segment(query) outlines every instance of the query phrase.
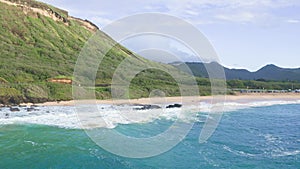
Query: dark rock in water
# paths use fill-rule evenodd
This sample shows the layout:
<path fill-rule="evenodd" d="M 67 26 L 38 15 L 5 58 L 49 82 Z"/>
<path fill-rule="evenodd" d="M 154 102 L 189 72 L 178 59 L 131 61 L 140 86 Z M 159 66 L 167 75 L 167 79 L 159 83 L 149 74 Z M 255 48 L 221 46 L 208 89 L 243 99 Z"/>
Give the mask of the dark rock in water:
<path fill-rule="evenodd" d="M 18 108 L 10 107 L 10 111 L 15 112 L 20 111 L 20 109 Z"/>
<path fill-rule="evenodd" d="M 134 110 L 142 110 L 155 109 L 159 109 L 162 107 L 155 105 L 139 105 L 143 107 L 139 108 L 135 108 Z"/>
<path fill-rule="evenodd" d="M 36 105 L 32 105 L 29 107 L 33 108 L 34 107 L 39 107 Z"/>
<path fill-rule="evenodd" d="M 169 105 L 165 107 L 167 108 L 179 108 L 183 106 L 180 104 L 172 104 L 174 105 Z"/>
<path fill-rule="evenodd" d="M 27 107 L 27 105 L 19 105 L 19 107 Z"/>
<path fill-rule="evenodd" d="M 32 107 L 29 108 L 26 108 L 26 109 L 28 112 L 36 110 Z"/>
<path fill-rule="evenodd" d="M 5 113 L 5 118 L 9 118 L 9 113 Z"/>

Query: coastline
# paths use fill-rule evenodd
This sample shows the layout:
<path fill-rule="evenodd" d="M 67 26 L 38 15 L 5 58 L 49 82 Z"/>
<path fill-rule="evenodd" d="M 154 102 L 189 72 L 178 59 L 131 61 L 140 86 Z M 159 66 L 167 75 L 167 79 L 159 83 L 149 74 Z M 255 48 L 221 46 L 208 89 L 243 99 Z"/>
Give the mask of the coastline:
<path fill-rule="evenodd" d="M 111 100 L 113 99 L 107 100 L 75 100 L 55 102 L 51 102 L 39 103 L 33 105 L 42 106 L 73 106 L 76 104 L 105 104 L 110 105 L 133 104 L 161 104 L 163 103 L 168 104 L 181 103 L 190 104 L 194 104 L 198 102 L 211 102 L 213 97 L 211 96 L 185 96 L 181 97 L 176 97 L 154 98 L 142 98 L 138 99 L 118 100 Z M 298 93 L 293 93 L 267 94 L 264 93 L 262 94 L 257 93 L 255 94 L 251 93 L 253 94 L 245 94 L 229 95 L 225 95 L 225 102 L 233 102 L 244 103 L 260 101 L 293 101 L 300 100 L 300 94 Z M 215 96 L 221 101 L 223 101 L 224 96 Z M 27 105 L 29 106 L 34 104 L 30 103 L 27 103 L 29 104 L 20 104 L 23 105 Z"/>

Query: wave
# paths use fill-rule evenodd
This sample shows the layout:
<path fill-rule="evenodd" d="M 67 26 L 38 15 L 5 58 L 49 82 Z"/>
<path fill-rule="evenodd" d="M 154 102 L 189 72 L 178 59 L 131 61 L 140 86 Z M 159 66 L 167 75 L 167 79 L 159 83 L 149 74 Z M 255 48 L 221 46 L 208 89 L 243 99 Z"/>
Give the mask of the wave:
<path fill-rule="evenodd" d="M 299 154 L 300 154 L 300 150 L 297 150 L 293 151 L 282 151 L 279 153 L 274 154 L 271 156 L 276 157 L 280 157 L 291 156 L 295 156 Z"/>
<path fill-rule="evenodd" d="M 28 112 L 26 107 L 20 107 L 18 112 L 11 112 L 8 107 L 0 109 L 0 125 L 15 124 L 39 124 L 59 127 L 63 128 L 80 129 L 97 127 L 114 128 L 119 124 L 148 123 L 158 119 L 162 119 L 174 121 L 175 120 L 182 120 L 186 122 L 205 122 L 207 118 L 212 118 L 209 113 L 230 112 L 253 107 L 262 107 L 275 105 L 292 104 L 300 104 L 300 99 L 295 101 L 260 101 L 244 103 L 234 102 L 229 102 L 213 104 L 202 102 L 198 105 L 183 106 L 182 108 L 174 108 L 168 109 L 164 108 L 160 109 L 138 110 L 136 105 L 106 105 L 102 104 L 96 105 L 87 105 L 85 112 L 76 112 L 76 107 L 72 106 L 45 106 L 39 107 L 33 111 Z M 92 112 L 88 112 L 88 107 L 96 106 L 97 111 Z M 164 104 L 159 106 L 164 107 Z M 90 125 L 83 125 L 85 124 L 92 124 Z"/>
<path fill-rule="evenodd" d="M 262 154 L 254 154 L 245 152 L 240 150 L 236 150 L 231 148 L 228 146 L 224 145 L 223 148 L 225 150 L 233 154 L 238 156 L 251 157 L 262 157 L 260 156 L 270 157 L 271 154 L 271 157 L 280 157 L 291 156 L 295 156 L 299 154 L 300 154 L 300 150 L 291 151 L 285 150 L 283 148 L 270 151 L 271 152 L 264 151 L 264 153 Z"/>
<path fill-rule="evenodd" d="M 257 155 L 255 154 L 247 153 L 243 151 L 235 150 L 225 145 L 224 144 L 223 149 L 229 152 L 235 154 L 233 155 L 241 156 L 250 157 L 254 157 Z"/>

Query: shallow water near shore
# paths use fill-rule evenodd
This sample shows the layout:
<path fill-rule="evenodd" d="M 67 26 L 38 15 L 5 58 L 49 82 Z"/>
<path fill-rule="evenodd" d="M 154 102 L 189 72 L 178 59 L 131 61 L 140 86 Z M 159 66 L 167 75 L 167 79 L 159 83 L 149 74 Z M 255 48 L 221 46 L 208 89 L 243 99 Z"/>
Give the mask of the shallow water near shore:
<path fill-rule="evenodd" d="M 133 159 L 121 157 L 110 153 L 97 146 L 85 133 L 81 128 L 76 126 L 75 121 L 66 125 L 60 125 L 60 123 L 64 123 L 63 119 L 75 120 L 76 118 L 69 107 L 38 107 L 39 111 L 33 112 L 38 115 L 31 114 L 31 117 L 24 111 L 22 116 L 11 118 L 18 118 L 11 121 L 2 118 L 0 128 L 0 168 L 111 168 L 292 168 L 300 168 L 300 104 L 287 104 L 258 107 L 242 107 L 225 112 L 217 129 L 211 138 L 203 144 L 199 144 L 198 139 L 199 135 L 204 123 L 203 117 L 199 116 L 192 129 L 184 140 L 168 152 L 154 157 L 142 159 Z M 118 124 L 112 129 L 129 136 L 140 137 L 149 137 L 160 133 L 167 129 L 173 122 L 172 118 L 161 118 L 151 120 L 147 122 L 139 123 Z M 31 124 L 26 120 L 22 120 L 22 118 L 32 118 L 33 116 L 36 120 L 35 124 Z M 49 120 L 49 116 L 56 118 L 51 122 L 46 123 L 45 121 Z M 44 121 L 36 117 L 44 114 Z M 61 110 L 65 114 L 59 114 Z"/>

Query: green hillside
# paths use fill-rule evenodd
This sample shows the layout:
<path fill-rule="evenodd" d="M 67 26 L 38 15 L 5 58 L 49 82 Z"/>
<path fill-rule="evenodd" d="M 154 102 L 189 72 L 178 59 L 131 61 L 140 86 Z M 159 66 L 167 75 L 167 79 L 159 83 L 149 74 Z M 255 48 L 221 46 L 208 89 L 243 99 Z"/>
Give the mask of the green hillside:
<path fill-rule="evenodd" d="M 80 23 L 73 20 L 68 21 L 68 27 L 64 21 L 55 21 L 51 18 L 32 11 L 21 6 L 10 5 L 0 2 L 0 47 L 1 53 L 0 72 L 0 76 L 5 82 L 1 83 L 0 95 L 2 103 L 27 101 L 32 102 L 38 102 L 50 100 L 64 100 L 71 99 L 71 86 L 62 84 L 48 83 L 47 80 L 61 75 L 68 76 L 72 76 L 73 68 L 78 53 L 85 42 L 93 33 L 80 25 Z M 52 9 L 66 18 L 67 13 L 44 4 L 33 1 L 20 1 L 27 4 L 27 5 L 42 9 Z"/>
<path fill-rule="evenodd" d="M 52 81 L 59 79 L 73 80 L 73 73 L 75 64 L 78 56 L 82 48 L 86 42 L 98 29 L 95 25 L 88 21 L 79 19 L 69 16 L 67 12 L 37 1 L 29 0 L 6 0 L 6 2 L 0 2 L 0 81 L 0 104 L 5 104 L 25 102 L 34 102 L 55 101 L 68 100 L 72 99 L 72 85 L 68 83 L 57 83 Z M 111 98 L 111 91 L 110 87 L 112 76 L 118 65 L 126 58 L 131 57 L 136 64 L 154 65 L 187 77 L 188 75 L 181 72 L 177 69 L 170 65 L 164 65 L 149 61 L 141 57 L 134 54 L 122 46 L 117 44 L 107 54 L 103 61 L 97 74 L 96 83 L 94 89 L 98 99 L 106 99 Z M 130 98 L 148 97 L 150 93 L 153 89 L 159 89 L 165 92 L 166 96 L 174 96 L 181 95 L 176 81 L 169 75 L 158 70 L 154 69 L 141 72 L 132 80 L 130 87 Z M 115 42 L 108 36 L 100 31 L 99 33 L 101 44 L 112 44 Z M 202 94 L 209 95 L 210 88 L 205 85 L 200 87 Z M 17 3 L 17 5 L 10 4 Z"/>

